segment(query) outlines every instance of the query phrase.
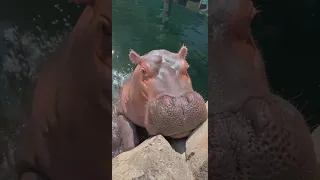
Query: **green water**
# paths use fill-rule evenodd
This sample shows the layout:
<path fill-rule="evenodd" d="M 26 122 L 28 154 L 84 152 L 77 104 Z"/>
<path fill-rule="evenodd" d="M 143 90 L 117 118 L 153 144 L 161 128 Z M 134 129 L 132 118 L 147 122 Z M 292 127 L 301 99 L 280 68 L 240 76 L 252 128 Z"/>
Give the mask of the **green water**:
<path fill-rule="evenodd" d="M 207 70 L 208 62 L 207 56 L 208 52 L 208 45 L 207 36 L 208 32 L 207 23 L 207 17 L 196 13 L 177 4 L 173 4 L 170 14 L 169 19 L 166 24 L 162 24 L 162 16 L 163 0 L 157 0 L 152 1 L 148 0 L 136 0 L 132 1 L 124 0 L 114 0 L 112 9 L 113 27 L 112 33 L 113 59 L 113 95 L 116 96 L 122 81 L 131 73 L 135 66 L 131 64 L 128 55 L 130 49 L 134 50 L 140 54 L 144 54 L 154 49 L 166 49 L 173 52 L 177 52 L 184 43 L 188 48 L 188 55 L 187 60 L 190 65 L 189 73 L 192 80 L 194 89 L 207 99 L 207 90 L 208 74 Z"/>

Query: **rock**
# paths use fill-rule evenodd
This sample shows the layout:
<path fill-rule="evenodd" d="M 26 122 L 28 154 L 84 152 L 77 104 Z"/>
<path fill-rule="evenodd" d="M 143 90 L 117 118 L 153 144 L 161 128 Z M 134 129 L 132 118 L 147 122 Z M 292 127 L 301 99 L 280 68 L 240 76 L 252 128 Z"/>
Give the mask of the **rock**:
<path fill-rule="evenodd" d="M 163 136 L 158 135 L 148 139 L 135 148 L 129 151 L 121 153 L 112 160 L 112 179 L 121 180 L 149 180 L 153 179 L 174 180 L 208 180 L 208 119 L 192 133 L 188 138 L 178 139 L 170 139 L 166 140 Z M 208 101 L 206 105 L 208 109 Z"/>
<path fill-rule="evenodd" d="M 312 139 L 313 141 L 316 154 L 318 166 L 318 179 L 320 179 L 320 126 L 318 126 L 313 132 L 311 136 L 312 136 Z"/>
<path fill-rule="evenodd" d="M 189 169 L 187 164 L 182 156 L 174 150 L 172 148 L 168 141 L 161 135 L 157 135 L 143 142 L 138 146 L 130 151 L 124 152 L 119 155 L 113 159 L 112 164 L 112 180 L 155 180 L 159 179 L 166 180 L 193 180 L 192 174 Z"/>
<path fill-rule="evenodd" d="M 195 130 L 194 131 L 189 137 L 186 142 L 186 153 L 185 151 L 186 160 L 191 171 L 192 171 L 193 175 L 196 180 L 204 180 L 208 179 L 208 120 L 206 120 L 202 125 Z M 207 111 L 208 109 L 208 102 L 206 102 Z"/>
<path fill-rule="evenodd" d="M 208 120 L 207 120 L 197 129 L 190 135 L 186 143 L 186 159 L 195 179 L 204 180 L 208 179 Z"/>

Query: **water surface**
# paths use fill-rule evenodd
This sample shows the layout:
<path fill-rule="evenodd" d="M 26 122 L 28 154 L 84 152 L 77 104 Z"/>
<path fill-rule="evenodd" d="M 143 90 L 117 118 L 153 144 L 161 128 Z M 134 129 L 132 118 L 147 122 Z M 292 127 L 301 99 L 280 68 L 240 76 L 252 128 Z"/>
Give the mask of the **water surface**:
<path fill-rule="evenodd" d="M 208 76 L 207 71 L 208 61 L 207 57 L 208 47 L 208 43 L 207 39 L 208 35 L 207 17 L 194 12 L 177 4 L 173 4 L 170 13 L 169 19 L 166 23 L 162 23 L 163 19 L 162 12 L 163 4 L 163 0 L 136 0 L 132 1 L 124 0 L 114 0 L 112 9 L 113 27 L 112 33 L 113 59 L 113 95 L 117 96 L 118 91 L 121 84 L 133 70 L 135 66 L 130 61 L 128 57 L 129 50 L 132 49 L 142 55 L 154 49 L 166 49 L 172 52 L 177 52 L 184 43 L 188 49 L 188 55 L 187 60 L 190 65 L 189 73 L 192 80 L 194 89 L 200 93 L 207 100 L 207 88 Z"/>

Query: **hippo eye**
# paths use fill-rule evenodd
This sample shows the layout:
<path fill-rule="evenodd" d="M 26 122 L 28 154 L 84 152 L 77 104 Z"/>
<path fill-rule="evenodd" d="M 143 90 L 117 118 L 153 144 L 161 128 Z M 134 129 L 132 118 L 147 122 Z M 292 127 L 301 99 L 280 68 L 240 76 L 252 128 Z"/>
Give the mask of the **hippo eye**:
<path fill-rule="evenodd" d="M 188 77 L 189 76 L 188 73 L 189 64 L 187 63 L 185 63 L 184 67 L 182 69 L 181 73 L 186 76 Z"/>
<path fill-rule="evenodd" d="M 183 74 L 188 77 L 189 77 L 189 75 L 187 71 L 186 73 Z"/>
<path fill-rule="evenodd" d="M 148 75 L 146 69 L 143 68 L 141 69 L 142 77 L 143 80 L 147 80 L 148 79 Z"/>
<path fill-rule="evenodd" d="M 145 75 L 146 73 L 146 71 L 143 67 L 141 70 L 141 73 Z"/>

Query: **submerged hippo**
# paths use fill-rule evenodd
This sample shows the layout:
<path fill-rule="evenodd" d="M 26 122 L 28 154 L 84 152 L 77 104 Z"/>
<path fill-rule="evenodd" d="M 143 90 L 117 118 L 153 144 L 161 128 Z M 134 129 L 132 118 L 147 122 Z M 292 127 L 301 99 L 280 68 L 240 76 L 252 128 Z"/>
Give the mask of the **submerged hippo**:
<path fill-rule="evenodd" d="M 191 80 L 188 74 L 188 70 L 189 66 L 186 60 L 187 54 L 187 46 L 182 46 L 179 52 L 175 53 L 165 50 L 154 50 L 142 56 L 131 49 L 129 56 L 131 62 L 137 65 L 130 78 L 124 84 L 120 92 L 120 100 L 118 108 L 117 117 L 124 151 L 130 150 L 140 144 L 136 127 L 140 127 L 145 128 L 149 135 L 154 135 L 161 134 L 168 137 L 175 138 L 182 138 L 187 136 L 198 126 L 207 119 L 207 112 L 205 102 L 201 95 L 194 91 L 192 85 Z"/>
<path fill-rule="evenodd" d="M 301 114 L 292 104 L 271 92 L 265 72 L 264 62 L 251 34 L 251 22 L 256 13 L 251 0 L 215 0 L 210 3 L 209 32 L 209 87 L 209 116 L 208 120 L 209 126 L 209 179 L 220 180 L 305 180 L 315 180 L 316 166 L 315 154 L 309 131 L 306 122 Z"/>

